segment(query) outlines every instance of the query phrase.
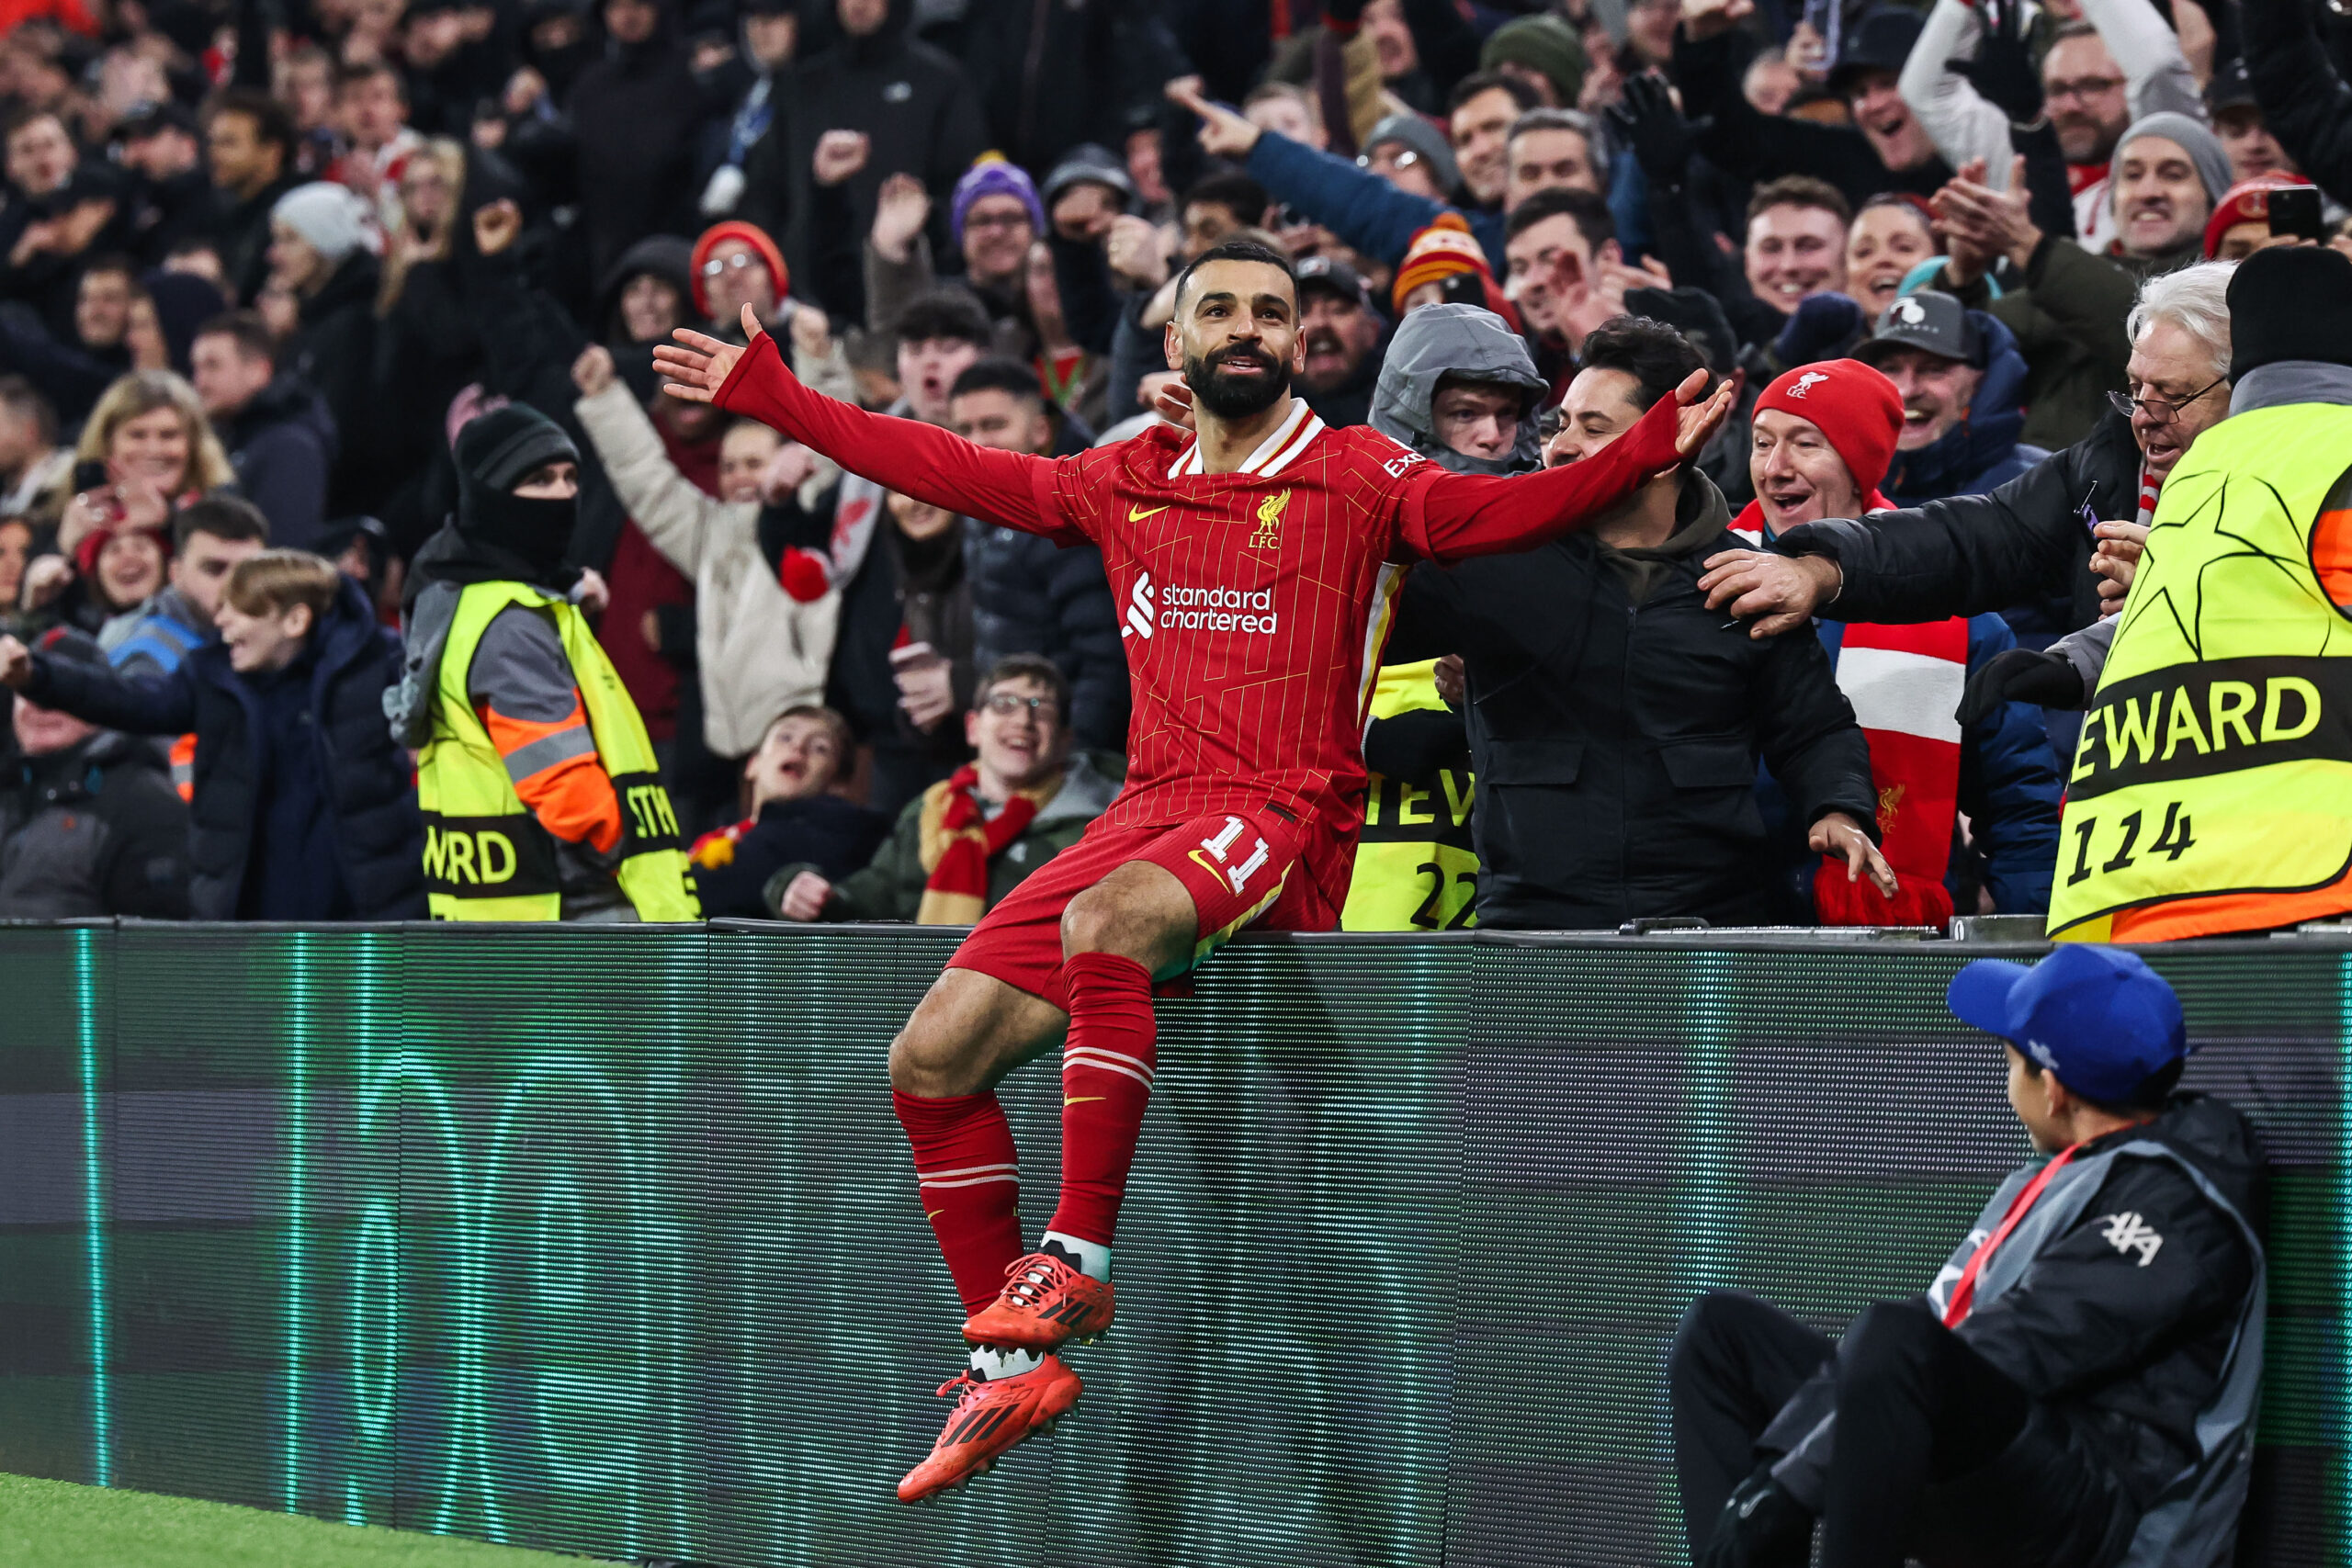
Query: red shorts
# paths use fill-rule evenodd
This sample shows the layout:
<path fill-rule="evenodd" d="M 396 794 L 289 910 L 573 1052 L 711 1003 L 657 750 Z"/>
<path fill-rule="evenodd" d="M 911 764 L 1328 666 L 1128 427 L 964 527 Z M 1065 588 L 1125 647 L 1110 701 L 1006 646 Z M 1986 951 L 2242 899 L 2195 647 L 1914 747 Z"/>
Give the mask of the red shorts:
<path fill-rule="evenodd" d="M 980 920 L 948 961 L 948 966 L 975 970 L 1063 1007 L 1061 918 L 1070 900 L 1127 863 L 1148 862 L 1170 871 L 1183 884 L 1197 911 L 1195 946 L 1189 958 L 1155 979 L 1166 980 L 1189 970 L 1245 926 L 1278 931 L 1327 931 L 1337 927 L 1339 911 L 1322 889 L 1335 868 L 1337 886 L 1346 886 L 1348 852 L 1352 846 L 1316 824 L 1268 808 L 1239 814 L 1218 813 L 1170 827 L 1113 827 L 1098 821 L 1075 843 L 1028 877 Z"/>

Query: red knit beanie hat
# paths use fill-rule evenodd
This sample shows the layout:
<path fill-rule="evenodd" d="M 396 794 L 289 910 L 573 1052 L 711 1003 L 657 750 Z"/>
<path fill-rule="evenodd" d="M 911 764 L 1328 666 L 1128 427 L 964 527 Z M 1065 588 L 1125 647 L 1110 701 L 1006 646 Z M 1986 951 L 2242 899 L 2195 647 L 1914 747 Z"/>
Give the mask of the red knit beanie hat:
<path fill-rule="evenodd" d="M 748 244 L 762 257 L 771 274 L 775 298 L 781 302 L 789 292 L 789 272 L 777 244 L 763 228 L 746 221 L 730 220 L 712 225 L 698 237 L 691 254 L 690 275 L 694 306 L 705 319 L 710 314 L 703 269 L 712 252 L 721 243 L 733 239 Z M 735 323 L 718 323 L 729 327 Z"/>
<path fill-rule="evenodd" d="M 1516 309 L 1497 283 L 1490 263 L 1464 218 L 1449 210 L 1415 233 L 1396 271 L 1391 299 L 1399 316 L 1406 310 L 1406 299 L 1419 286 L 1465 273 L 1475 273 L 1480 280 L 1487 308 L 1504 318 L 1515 332 L 1522 329 Z"/>
<path fill-rule="evenodd" d="M 1756 412 L 1778 411 L 1810 422 L 1819 429 L 1848 468 L 1859 491 L 1866 497 L 1882 484 L 1892 460 L 1905 417 L 1903 400 L 1894 384 L 1878 369 L 1850 358 L 1812 364 L 1789 371 L 1770 383 L 1757 400 Z"/>

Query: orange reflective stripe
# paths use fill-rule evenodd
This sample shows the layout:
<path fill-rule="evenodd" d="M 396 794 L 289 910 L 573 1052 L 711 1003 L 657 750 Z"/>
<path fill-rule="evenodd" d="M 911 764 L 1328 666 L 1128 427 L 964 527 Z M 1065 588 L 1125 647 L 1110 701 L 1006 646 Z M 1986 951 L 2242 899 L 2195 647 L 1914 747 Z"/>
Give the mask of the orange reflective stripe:
<path fill-rule="evenodd" d="M 2112 918 L 2109 941 L 2116 942 L 2146 942 L 2177 941 L 2200 936 L 2255 931 L 2336 918 L 2352 911 L 2352 870 L 2324 886 L 2298 893 L 2233 893 L 2161 901 L 2140 908 L 2119 910 Z"/>
<path fill-rule="evenodd" d="M 600 852 L 610 852 L 618 842 L 624 830 L 620 802 L 598 760 L 582 706 L 576 694 L 571 714 L 548 724 L 511 718 L 482 704 L 476 709 L 498 752 L 512 764 L 520 757 L 526 773 L 512 781 L 519 799 L 556 838 L 571 842 L 587 842 Z M 584 744 L 575 749 L 566 739 L 575 733 Z"/>
<path fill-rule="evenodd" d="M 2312 564 L 2324 591 L 2337 607 L 2352 612 L 2352 513 L 2337 510 L 2322 511 L 2314 523 L 2311 548 Z"/>
<path fill-rule="evenodd" d="M 191 802 L 193 795 L 193 770 L 198 737 L 192 732 L 175 738 L 168 751 L 170 776 L 174 787 L 184 802 Z"/>

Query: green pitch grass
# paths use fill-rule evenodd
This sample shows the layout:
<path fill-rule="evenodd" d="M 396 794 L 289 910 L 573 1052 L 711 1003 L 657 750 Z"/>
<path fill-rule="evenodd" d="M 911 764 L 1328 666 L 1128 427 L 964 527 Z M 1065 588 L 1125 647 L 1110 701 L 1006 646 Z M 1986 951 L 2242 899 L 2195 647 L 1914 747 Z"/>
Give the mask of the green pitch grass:
<path fill-rule="evenodd" d="M 378 1528 L 359 1528 L 211 1502 L 0 1475 L 0 1562 L 14 1568 L 581 1568 L 583 1559 Z"/>

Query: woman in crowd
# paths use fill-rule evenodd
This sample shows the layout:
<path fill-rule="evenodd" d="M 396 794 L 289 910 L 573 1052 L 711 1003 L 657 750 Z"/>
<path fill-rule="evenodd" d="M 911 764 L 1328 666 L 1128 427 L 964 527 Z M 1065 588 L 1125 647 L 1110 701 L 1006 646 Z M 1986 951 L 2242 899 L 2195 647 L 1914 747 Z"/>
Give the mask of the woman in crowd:
<path fill-rule="evenodd" d="M 1848 232 L 1846 260 L 1849 294 L 1862 309 L 1867 321 L 1872 322 L 1901 292 L 1904 280 L 1919 264 L 1941 254 L 1943 247 L 1923 203 L 1909 195 L 1889 192 L 1869 197 L 1853 220 Z"/>
<path fill-rule="evenodd" d="M 101 397 L 80 437 L 74 469 L 53 498 L 59 516 L 56 556 L 43 557 L 28 569 L 23 597 L 40 626 L 65 620 L 96 636 L 111 617 L 135 608 L 163 585 L 168 552 L 165 541 L 172 510 L 233 484 L 233 471 L 189 384 L 168 370 L 141 370 L 120 378 Z"/>

